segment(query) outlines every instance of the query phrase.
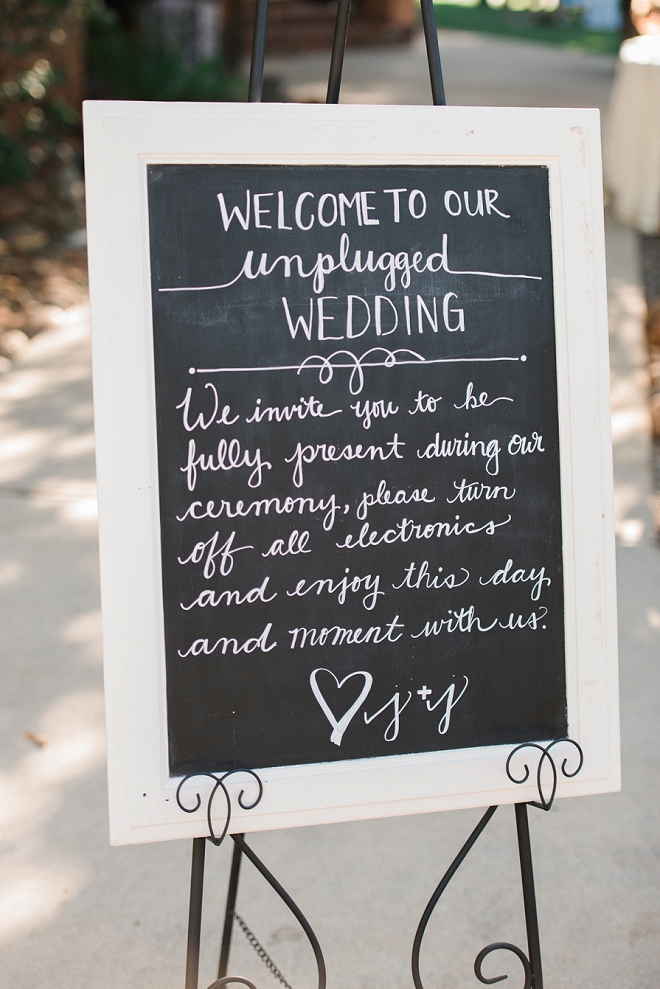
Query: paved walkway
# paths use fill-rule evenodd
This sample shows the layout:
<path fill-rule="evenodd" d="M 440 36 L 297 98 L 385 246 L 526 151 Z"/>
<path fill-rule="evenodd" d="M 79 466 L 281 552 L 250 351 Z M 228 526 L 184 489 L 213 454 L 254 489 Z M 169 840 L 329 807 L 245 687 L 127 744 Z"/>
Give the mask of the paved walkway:
<path fill-rule="evenodd" d="M 0 379 L 0 619 L 3 678 L 0 723 L 0 985 L 9 989 L 182 989 L 190 848 L 187 841 L 111 849 L 107 840 L 89 342 L 84 312 L 35 340 L 22 361 Z M 624 784 L 622 794 L 557 802 L 551 813 L 532 812 L 532 827 L 547 989 L 657 989 L 660 966 L 657 747 L 660 616 L 660 552 L 652 540 L 648 496 L 648 431 L 641 319 L 643 309 L 635 241 L 629 232 L 610 224 L 608 235 L 618 542 Z M 330 989 L 404 989 L 410 985 L 409 954 L 415 927 L 431 890 L 479 816 L 476 811 L 257 834 L 253 844 L 309 915 L 327 954 Z M 455 880 L 429 928 L 422 962 L 428 989 L 474 987 L 473 959 L 482 946 L 500 938 L 524 944 L 512 809 L 502 808 Z M 544 80 L 550 80 L 548 103 L 572 88 L 575 103 L 606 102 L 612 60 L 595 60 L 513 42 L 452 35 L 453 50 L 444 45 L 448 89 L 469 94 L 469 102 L 496 102 L 486 72 L 487 64 L 516 81 L 516 103 L 542 102 Z M 237 907 L 296 989 L 315 986 L 308 948 L 285 910 L 246 865 Z M 205 944 L 200 986 L 213 980 L 230 848 L 209 849 Z M 392 87 L 392 53 L 350 53 L 346 87 L 370 78 L 369 58 Z M 277 986 L 238 931 L 231 969 L 254 979 L 260 989 Z M 452 80 L 450 50 L 464 70 L 460 46 L 476 54 L 482 76 Z M 501 61 L 507 46 L 516 46 L 528 74 L 522 77 Z M 419 53 L 396 53 L 397 66 L 420 78 Z M 515 958 L 508 963 L 512 987 L 523 984 Z M 503 972 L 500 958 L 491 960 L 487 975 Z M 407 97 L 403 87 L 387 91 L 390 99 Z M 303 58 L 290 62 L 301 79 Z M 570 63 L 574 82 L 564 87 Z"/>
<path fill-rule="evenodd" d="M 616 60 L 614 56 L 593 55 L 505 38 L 455 31 L 439 31 L 439 42 L 448 104 L 453 105 L 591 107 L 606 109 Z M 378 103 L 431 104 L 431 97 L 424 43 L 420 36 L 410 48 L 364 49 L 347 49 L 340 101 L 351 103 Z M 325 102 L 329 57 L 326 52 L 266 59 L 265 71 L 281 80 L 291 99 L 298 101 Z"/>

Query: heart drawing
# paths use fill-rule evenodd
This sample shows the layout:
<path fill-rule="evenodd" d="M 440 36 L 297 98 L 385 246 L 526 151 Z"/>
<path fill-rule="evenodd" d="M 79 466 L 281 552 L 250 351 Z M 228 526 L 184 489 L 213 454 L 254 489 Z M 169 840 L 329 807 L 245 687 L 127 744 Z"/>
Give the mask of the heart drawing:
<path fill-rule="evenodd" d="M 373 678 L 369 672 L 363 671 L 356 671 L 343 678 L 340 682 L 333 672 L 325 668 L 317 668 L 310 674 L 310 684 L 316 699 L 333 729 L 329 740 L 336 745 L 340 747 L 343 735 L 351 721 L 368 695 L 372 686 Z M 336 719 L 325 699 L 317 682 L 317 676 L 318 672 L 326 672 L 332 677 L 340 690 L 349 680 L 356 676 L 364 678 L 364 684 L 356 700 L 339 720 Z"/>

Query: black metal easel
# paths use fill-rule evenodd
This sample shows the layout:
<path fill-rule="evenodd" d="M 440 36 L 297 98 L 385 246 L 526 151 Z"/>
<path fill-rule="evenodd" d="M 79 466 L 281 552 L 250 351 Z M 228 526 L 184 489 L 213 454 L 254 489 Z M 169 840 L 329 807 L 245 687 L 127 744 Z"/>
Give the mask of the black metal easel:
<path fill-rule="evenodd" d="M 196 813 L 201 807 L 202 799 L 197 793 L 195 807 L 186 807 L 181 800 L 182 787 L 189 779 L 199 775 L 209 777 L 215 782 L 205 807 L 209 836 L 193 839 L 185 989 L 198 989 L 201 926 L 206 842 L 219 846 L 228 832 L 231 814 L 231 800 L 224 781 L 230 776 L 244 773 L 258 786 L 257 797 L 250 803 L 244 801 L 245 791 L 241 790 L 237 801 L 243 810 L 254 809 L 261 799 L 263 789 L 260 778 L 252 770 L 231 770 L 221 775 L 192 774 L 181 781 L 177 791 L 177 803 L 185 813 Z M 238 923 L 248 940 L 272 975 L 287 989 L 291 987 L 256 937 L 235 910 L 242 857 L 247 857 L 294 915 L 307 937 L 316 959 L 319 989 L 326 988 L 326 968 L 319 942 L 303 913 L 240 834 L 231 834 L 234 844 L 222 935 L 218 977 L 207 989 L 218 989 L 232 983 L 256 989 L 253 983 L 243 977 L 227 975 L 234 922 Z M 491 984 L 504 980 L 506 976 L 486 978 L 481 971 L 484 959 L 495 950 L 508 950 L 518 957 L 524 969 L 524 989 L 543 989 L 543 979 L 527 803 L 516 803 L 515 813 L 527 938 L 527 952 L 508 942 L 495 942 L 482 949 L 475 959 L 474 972 L 480 983 Z M 568 778 L 576 777 L 583 765 L 583 752 L 575 741 L 567 738 L 556 740 L 544 746 L 539 743 L 523 743 L 512 750 L 506 762 L 506 774 L 511 782 L 524 785 L 530 777 L 530 767 L 524 762 L 522 775 L 515 775 L 512 768 L 516 755 L 525 748 L 539 751 L 536 777 L 538 800 L 528 804 L 548 811 L 554 800 L 559 775 L 551 750 L 562 742 L 573 746 L 578 758 L 577 769 L 568 771 L 568 755 L 561 762 L 561 773 Z M 498 808 L 493 805 L 487 809 L 434 891 L 418 925 L 412 949 L 412 976 L 415 989 L 425 989 L 420 972 L 420 951 L 429 920 L 441 896 Z M 433 102 L 437 107 L 446 105 L 437 33 L 432 0 L 420 0 Z M 351 0 L 338 0 L 327 92 L 326 103 L 338 103 L 341 83 Z M 248 102 L 261 102 L 269 0 L 257 0 L 249 84 Z M 226 804 L 226 817 L 222 832 L 218 837 L 213 828 L 213 802 L 218 790 L 222 790 Z"/>
<path fill-rule="evenodd" d="M 538 801 L 514 804 L 527 938 L 527 952 L 508 942 L 495 942 L 482 949 L 475 959 L 474 972 L 481 983 L 491 984 L 501 981 L 507 976 L 486 978 L 481 971 L 486 956 L 497 950 L 506 950 L 518 956 L 524 971 L 524 989 L 544 989 L 528 815 L 528 805 L 549 811 L 553 803 L 558 783 L 558 770 L 551 750 L 558 745 L 569 745 L 574 748 L 561 762 L 561 772 L 565 778 L 574 778 L 583 766 L 583 753 L 577 742 L 564 737 L 545 745 L 538 743 L 523 743 L 512 750 L 507 759 L 505 768 L 509 781 L 524 785 L 530 778 L 529 764 L 523 762 L 522 773 L 515 773 L 513 767 L 517 755 L 526 748 L 539 752 L 536 776 Z M 252 802 L 244 801 L 245 791 L 241 790 L 238 797 L 239 806 L 245 810 L 253 809 L 260 802 L 263 791 L 261 781 L 254 771 L 235 769 L 218 776 L 210 773 L 192 774 L 181 781 L 177 790 L 177 803 L 185 813 L 196 813 L 203 803 L 198 793 L 194 807 L 184 805 L 181 798 L 182 788 L 188 780 L 198 775 L 209 777 L 215 782 L 207 802 L 206 813 L 209 836 L 193 839 L 185 989 L 198 989 L 198 980 L 206 841 L 220 846 L 228 831 L 231 815 L 231 800 L 224 781 L 230 776 L 244 774 L 259 786 L 257 796 Z M 272 959 L 235 909 L 242 857 L 246 856 L 292 912 L 307 937 L 316 959 L 319 989 L 326 988 L 326 968 L 319 942 L 304 914 L 247 843 L 243 834 L 231 834 L 234 845 L 223 928 L 218 977 L 207 989 L 216 989 L 229 984 L 240 984 L 256 989 L 253 983 L 243 977 L 227 975 L 234 921 L 238 924 L 270 973 L 287 989 L 292 989 Z M 447 886 L 498 809 L 497 805 L 488 808 L 439 883 L 429 901 L 417 928 L 412 948 L 412 976 L 415 989 L 425 989 L 420 972 L 420 955 L 422 943 L 429 920 Z M 220 788 L 224 793 L 226 809 L 225 823 L 219 838 L 215 833 L 212 822 L 214 797 Z M 577 766 L 572 771 L 568 769 L 570 754 L 577 757 Z"/>
<path fill-rule="evenodd" d="M 338 0 L 327 92 L 326 104 L 338 103 L 340 90 L 350 10 L 351 0 Z M 445 106 L 446 102 L 441 65 L 437 32 L 434 15 L 433 0 L 420 0 L 425 38 L 432 94 L 434 105 Z M 261 102 L 262 94 L 265 50 L 269 0 L 257 0 L 253 39 L 248 98 L 248 102 Z"/>

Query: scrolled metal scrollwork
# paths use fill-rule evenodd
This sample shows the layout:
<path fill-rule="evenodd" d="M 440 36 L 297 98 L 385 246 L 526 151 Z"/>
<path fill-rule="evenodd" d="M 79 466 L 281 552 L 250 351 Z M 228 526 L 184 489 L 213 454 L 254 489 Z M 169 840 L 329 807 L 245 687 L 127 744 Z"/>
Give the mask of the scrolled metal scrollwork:
<path fill-rule="evenodd" d="M 489 985 L 504 981 L 509 976 L 503 975 L 488 978 L 483 974 L 482 965 L 487 956 L 496 950 L 506 950 L 516 955 L 523 967 L 525 980 L 523 989 L 531 989 L 537 978 L 541 984 L 541 967 L 531 862 L 531 851 L 527 821 L 527 803 L 516 804 L 516 817 L 528 937 L 529 955 L 515 945 L 505 942 L 495 942 L 482 949 L 475 959 L 474 970 L 477 979 L 483 984 Z M 506 772 L 509 779 L 516 784 L 524 784 L 530 777 L 530 766 L 524 762 L 522 774 L 514 775 L 512 763 L 517 753 L 526 748 L 536 749 L 540 754 L 536 774 L 536 780 L 539 800 L 530 802 L 534 806 L 547 811 L 551 807 L 555 797 L 558 779 L 558 772 L 552 749 L 562 743 L 572 746 L 572 754 L 578 756 L 576 769 L 569 768 L 570 754 L 561 761 L 561 771 L 564 777 L 573 779 L 580 771 L 584 761 L 583 752 L 578 743 L 569 738 L 561 738 L 544 745 L 535 742 L 523 743 L 515 747 L 508 756 L 506 763 Z M 497 806 L 491 806 L 484 814 L 446 872 L 430 899 L 420 921 L 415 937 L 412 954 L 412 972 L 415 989 L 425 989 L 420 974 L 420 954 L 422 942 L 429 920 L 442 894 L 496 811 Z M 542 779 L 544 766 L 547 761 L 552 775 L 552 787 L 548 796 Z"/>
<path fill-rule="evenodd" d="M 483 962 L 488 955 L 494 951 L 499 950 L 507 950 L 515 954 L 519 959 L 523 966 L 525 974 L 525 981 L 523 989 L 531 989 L 533 981 L 533 974 L 529 959 L 525 953 L 517 946 L 507 942 L 496 942 L 482 949 L 476 957 L 474 965 L 475 976 L 484 984 L 494 984 L 498 982 L 506 980 L 508 976 L 504 975 L 488 978 L 483 975 L 482 970 L 482 966 Z"/>
<path fill-rule="evenodd" d="M 193 807 L 186 806 L 181 800 L 181 791 L 187 781 L 199 776 L 211 779 L 214 784 L 208 797 L 206 811 L 209 834 L 206 838 L 218 847 L 228 833 L 231 817 L 231 798 L 225 783 L 228 778 L 241 772 L 252 778 L 258 785 L 257 797 L 249 803 L 245 799 L 245 790 L 241 789 L 237 798 L 239 806 L 244 810 L 250 810 L 257 806 L 263 796 L 263 783 L 255 771 L 244 768 L 235 768 L 220 775 L 209 772 L 192 773 L 181 780 L 177 788 L 176 797 L 178 806 L 186 813 L 193 814 L 202 807 L 202 797 L 198 791 Z M 319 942 L 307 919 L 288 893 L 274 877 L 241 835 L 232 833 L 232 838 L 240 853 L 248 858 L 289 909 L 302 928 L 314 953 L 318 972 L 318 989 L 326 989 L 326 968 Z M 188 957 L 186 972 L 186 987 L 196 987 L 199 961 L 199 935 L 201 927 L 205 839 L 201 838 L 193 842 L 201 844 L 202 853 L 196 857 L 193 850 L 193 874 L 191 880 L 191 902 L 189 918 Z M 226 803 L 226 813 L 224 825 L 220 834 L 216 834 L 212 821 L 213 801 L 219 789 L 223 791 Z M 286 987 L 291 988 L 253 934 L 249 932 L 250 942 L 270 972 Z M 230 984 L 240 984 L 252 989 L 256 989 L 255 985 L 245 977 L 225 975 L 221 970 L 219 977 L 207 989 L 219 989 Z M 232 905 L 230 916 L 238 920 Z M 241 917 L 241 926 L 249 930 Z"/>
<path fill-rule="evenodd" d="M 532 742 L 526 742 L 519 745 L 511 751 L 506 762 L 506 772 L 509 779 L 514 783 L 522 785 L 530 778 L 530 770 L 527 763 L 523 763 L 524 773 L 521 779 L 514 776 L 511 770 L 511 763 L 516 754 L 525 748 L 536 749 L 541 753 L 536 772 L 536 781 L 539 800 L 528 802 L 533 806 L 546 811 L 550 810 L 555 798 L 558 781 L 558 773 L 556 763 L 550 751 L 553 747 L 563 743 L 567 743 L 573 746 L 579 756 L 577 768 L 572 771 L 568 771 L 567 767 L 569 760 L 568 756 L 564 758 L 561 764 L 561 771 L 564 777 L 573 779 L 580 771 L 584 761 L 584 754 L 579 744 L 569 737 L 555 740 L 544 746 L 540 743 Z M 543 768 L 546 760 L 549 764 L 552 776 L 552 783 L 549 798 L 546 798 L 542 777 Z"/>
<path fill-rule="evenodd" d="M 420 954 L 423 937 L 430 918 L 441 896 L 458 869 L 497 810 L 497 806 L 491 806 L 484 814 L 448 869 L 431 897 L 423 914 L 417 930 L 413 946 L 412 959 L 412 972 L 415 989 L 425 989 L 420 976 Z M 528 957 L 519 947 L 507 942 L 495 942 L 482 949 L 477 956 L 474 963 L 474 973 L 482 984 L 494 984 L 509 978 L 505 975 L 488 978 L 482 972 L 482 963 L 489 954 L 497 950 L 507 950 L 515 954 L 522 963 L 525 976 L 524 989 L 531 989 L 533 982 L 532 966 Z"/>
<path fill-rule="evenodd" d="M 207 807 L 207 821 L 209 832 L 209 839 L 214 845 L 219 846 L 225 838 L 230 825 L 232 808 L 230 795 L 224 781 L 231 776 L 242 773 L 252 777 L 258 785 L 258 791 L 256 799 L 250 803 L 244 802 L 245 789 L 241 789 L 237 799 L 242 810 L 253 810 L 259 803 L 263 795 L 263 784 L 257 773 L 250 769 L 238 768 L 228 771 L 219 776 L 209 772 L 192 773 L 182 779 L 177 787 L 176 796 L 177 803 L 181 810 L 189 814 L 195 813 L 201 807 L 202 801 L 200 794 L 196 793 L 196 802 L 194 807 L 186 807 L 181 800 L 181 790 L 185 783 L 196 777 L 207 777 L 214 781 L 214 785 L 208 798 Z M 219 788 L 223 792 L 226 803 L 226 813 L 225 822 L 221 834 L 217 836 L 213 827 L 212 818 L 213 801 Z"/>
<path fill-rule="evenodd" d="M 458 869 L 497 810 L 497 806 L 491 806 L 484 814 L 439 883 L 429 901 L 420 921 L 413 944 L 412 959 L 412 972 L 415 989 L 424 989 L 420 971 L 420 956 L 422 941 L 429 921 L 441 896 Z M 525 974 L 525 983 L 523 989 L 532 989 L 532 967 L 526 954 L 518 947 L 506 942 L 496 942 L 482 949 L 475 959 L 474 970 L 477 977 L 482 984 L 493 984 L 509 977 L 505 975 L 488 979 L 482 973 L 482 964 L 487 955 L 496 950 L 502 949 L 512 951 L 522 962 Z"/>

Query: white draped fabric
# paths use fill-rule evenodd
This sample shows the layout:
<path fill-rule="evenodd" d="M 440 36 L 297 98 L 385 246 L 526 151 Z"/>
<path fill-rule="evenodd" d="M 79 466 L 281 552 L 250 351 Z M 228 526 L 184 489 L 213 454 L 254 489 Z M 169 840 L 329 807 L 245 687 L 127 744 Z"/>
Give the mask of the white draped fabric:
<path fill-rule="evenodd" d="M 619 221 L 646 234 L 660 233 L 660 35 L 645 35 L 628 40 L 622 44 L 610 105 L 608 130 L 604 150 L 604 171 L 605 185 L 612 196 L 615 215 Z"/>

